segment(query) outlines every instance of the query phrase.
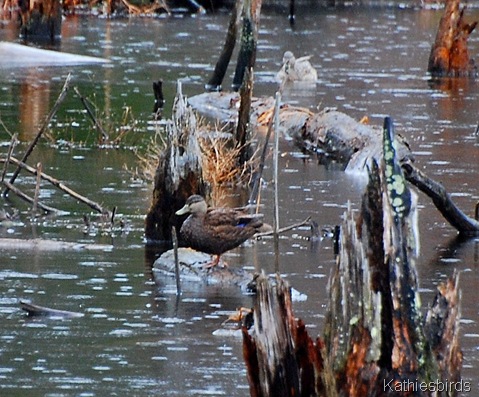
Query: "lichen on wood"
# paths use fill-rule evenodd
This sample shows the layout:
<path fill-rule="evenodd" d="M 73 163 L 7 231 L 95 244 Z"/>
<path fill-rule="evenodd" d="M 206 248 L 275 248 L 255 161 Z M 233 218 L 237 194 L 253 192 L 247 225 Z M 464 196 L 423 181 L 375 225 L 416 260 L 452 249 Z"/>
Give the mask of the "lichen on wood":
<path fill-rule="evenodd" d="M 301 344 L 298 337 L 303 323 L 294 318 L 287 287 L 279 278 L 275 286 L 265 284 L 259 289 L 255 309 L 255 337 L 244 332 L 244 352 L 252 396 L 275 396 L 274 392 L 283 386 L 281 396 L 400 396 L 419 395 L 423 396 L 456 395 L 456 389 L 451 387 L 451 382 L 459 382 L 462 359 L 459 343 L 459 295 L 456 275 L 439 287 L 438 293 L 424 320 L 422 315 L 415 259 L 419 251 L 417 228 L 416 197 L 408 188 L 392 146 L 393 134 L 392 121 L 386 118 L 384 126 L 384 158 L 380 163 L 370 162 L 369 180 L 359 214 L 348 208 L 341 228 L 340 247 L 336 268 L 329 284 L 330 296 L 323 335 L 315 340 L 303 334 Z M 434 388 L 437 384 L 448 385 L 447 390 L 442 393 Z"/>

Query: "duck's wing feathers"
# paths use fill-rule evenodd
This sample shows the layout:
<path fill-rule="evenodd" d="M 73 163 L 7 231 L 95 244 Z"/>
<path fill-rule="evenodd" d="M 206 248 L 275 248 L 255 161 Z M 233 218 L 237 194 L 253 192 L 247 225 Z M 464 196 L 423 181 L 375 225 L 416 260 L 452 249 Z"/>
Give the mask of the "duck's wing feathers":
<path fill-rule="evenodd" d="M 317 73 L 316 71 L 309 61 L 305 59 L 305 60 L 300 62 L 299 60 L 296 61 L 295 66 L 295 70 L 298 77 L 298 80 L 305 81 L 316 81 L 317 79 Z M 305 58 L 309 58 L 307 57 L 302 57 Z"/>
<path fill-rule="evenodd" d="M 255 228 L 261 227 L 262 223 L 261 219 L 263 215 L 259 214 L 250 215 L 241 211 L 219 208 L 215 209 L 209 210 L 205 216 L 204 224 L 209 225 L 212 227 L 243 227 L 247 226 Z"/>

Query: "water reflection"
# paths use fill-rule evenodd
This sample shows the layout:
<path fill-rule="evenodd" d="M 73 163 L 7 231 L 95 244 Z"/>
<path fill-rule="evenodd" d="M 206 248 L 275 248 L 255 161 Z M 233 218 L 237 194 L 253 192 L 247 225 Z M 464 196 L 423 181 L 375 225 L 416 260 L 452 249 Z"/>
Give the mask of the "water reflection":
<path fill-rule="evenodd" d="M 242 359 L 241 340 L 211 335 L 228 314 L 240 306 L 252 306 L 252 298 L 235 289 L 220 289 L 213 286 L 185 285 L 183 296 L 176 298 L 175 280 L 154 278 L 150 265 L 160 252 L 142 244 L 143 217 L 149 205 L 151 187 L 134 181 L 123 165 L 135 166 L 135 154 L 124 150 L 99 150 L 89 147 L 53 149 L 41 144 L 32 159 L 79 191 L 110 208 L 114 205 L 131 226 L 129 233 L 119 235 L 83 234 L 82 216 L 89 212 L 53 190 L 48 203 L 70 210 L 69 217 L 40 220 L 34 227 L 28 220 L 30 210 L 11 197 L 12 205 L 20 207 L 22 225 L 0 228 L 0 235 L 27 238 L 36 233 L 46 238 L 114 244 L 112 252 L 4 252 L 0 269 L 0 312 L 3 320 L 0 332 L 0 394 L 29 393 L 65 395 L 210 395 L 247 396 L 248 392 Z M 381 124 L 384 115 L 393 115 L 398 131 L 410 141 L 418 166 L 445 185 L 461 208 L 470 214 L 477 200 L 478 142 L 476 137 L 478 84 L 460 79 L 443 81 L 433 86 L 424 70 L 441 13 L 433 10 L 346 7 L 334 9 L 298 10 L 295 28 L 290 30 L 286 15 L 265 8 L 262 16 L 255 85 L 255 95 L 272 95 L 278 89 L 274 79 L 285 50 L 313 55 L 312 62 L 320 74 L 315 90 L 291 92 L 289 99 L 314 111 L 319 107 L 335 107 L 358 120 L 367 114 L 373 124 Z M 127 21 L 74 18 L 63 21 L 62 51 L 105 57 L 114 61 L 108 65 L 76 68 L 0 71 L 0 117 L 10 131 L 23 133 L 26 139 L 44 119 L 70 71 L 81 93 L 93 98 L 105 117 L 115 119 L 127 105 L 139 121 L 138 137 L 145 140 L 152 132 L 147 126 L 153 104 L 152 82 L 163 78 L 167 110 L 171 107 L 177 79 L 182 78 L 184 93 L 189 96 L 202 92 L 220 52 L 229 16 L 226 12 L 203 16 L 157 19 L 134 18 Z M 424 306 L 430 302 L 437 284 L 456 268 L 462 272 L 464 375 L 479 390 L 478 319 L 475 291 L 479 288 L 477 265 L 477 239 L 461 241 L 424 195 L 419 195 L 421 254 L 418 263 Z M 338 169 L 319 166 L 314 158 L 304 158 L 289 142 L 282 142 L 280 162 L 280 218 L 283 225 L 299 222 L 309 216 L 322 228 L 332 229 L 338 224 L 349 201 L 357 209 L 365 182 Z M 308 228 L 281 237 L 279 267 L 295 289 L 308 295 L 308 301 L 295 303 L 295 314 L 305 320 L 312 332 L 320 333 L 327 300 L 327 280 L 335 263 L 332 240 L 307 241 Z M 76 97 L 68 95 L 52 125 L 53 132 L 84 140 L 91 128 Z M 272 240 L 265 239 L 225 254 L 229 265 L 273 272 Z M 40 305 L 85 313 L 85 318 L 72 320 L 28 319 L 18 309 L 18 299 L 31 300 Z M 271 169 L 267 167 L 263 189 L 264 212 L 268 221 L 272 219 Z M 246 197 L 226 195 L 224 203 L 236 206 L 245 203 Z M 229 87 L 234 68 L 232 64 L 223 87 Z M 2 28 L 0 38 L 12 38 L 12 32 Z M 7 143 L 11 137 L 1 129 L 0 139 Z M 28 184 L 27 177 L 17 183 Z"/>

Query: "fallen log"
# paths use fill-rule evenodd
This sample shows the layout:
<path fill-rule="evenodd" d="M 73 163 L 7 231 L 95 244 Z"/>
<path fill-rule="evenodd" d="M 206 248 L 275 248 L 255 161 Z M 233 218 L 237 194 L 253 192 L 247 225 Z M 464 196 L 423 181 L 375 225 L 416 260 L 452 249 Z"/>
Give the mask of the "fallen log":
<path fill-rule="evenodd" d="M 415 263 L 417 251 L 417 215 L 415 198 L 407 186 L 392 143 L 392 123 L 385 119 L 384 134 L 384 159 L 379 167 L 373 160 L 370 167 L 369 180 L 359 215 L 348 208 L 341 230 L 341 243 L 336 268 L 328 286 L 330 295 L 323 336 L 314 340 L 309 336 L 302 322 L 294 317 L 287 285 L 279 280 L 274 288 L 264 279 L 258 280 L 258 294 L 254 309 L 255 334 L 251 337 L 243 328 L 243 349 L 247 370 L 251 396 L 345 396 L 352 397 L 375 396 L 455 396 L 459 391 L 470 390 L 471 383 L 460 379 L 462 356 L 459 345 L 459 297 L 456 275 L 440 287 L 436 297 L 424 320 L 421 312 L 419 288 Z"/>
<path fill-rule="evenodd" d="M 110 251 L 113 249 L 113 245 L 101 244 L 77 243 L 72 242 L 49 240 L 37 238 L 38 239 L 26 239 L 4 238 L 0 238 L 0 249 L 5 250 L 27 250 L 50 251 L 88 250 L 89 251 Z"/>
<path fill-rule="evenodd" d="M 344 113 L 334 110 L 326 109 L 317 113 L 313 113 L 307 109 L 281 104 L 279 115 L 279 130 L 283 135 L 291 138 L 297 147 L 308 153 L 315 154 L 323 164 L 337 163 L 348 172 L 366 172 L 366 166 L 371 158 L 378 160 L 382 157 L 381 135 L 383 130 L 379 127 L 360 123 Z M 210 92 L 197 95 L 188 99 L 189 104 L 199 113 L 225 123 L 236 123 L 237 113 L 238 93 Z M 258 129 L 267 128 L 269 121 L 273 116 L 274 104 L 274 99 L 270 97 L 264 98 L 252 98 L 251 103 L 250 124 Z M 403 160 L 414 158 L 405 139 L 398 135 L 395 140 L 398 148 L 398 157 Z"/>

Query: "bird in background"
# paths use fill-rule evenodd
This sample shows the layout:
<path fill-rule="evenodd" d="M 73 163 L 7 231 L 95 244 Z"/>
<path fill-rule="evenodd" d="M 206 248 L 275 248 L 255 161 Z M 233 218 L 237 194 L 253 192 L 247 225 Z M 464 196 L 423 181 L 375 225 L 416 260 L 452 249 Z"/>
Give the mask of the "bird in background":
<path fill-rule="evenodd" d="M 318 77 L 315 68 L 310 64 L 311 55 L 305 56 L 299 58 L 295 58 L 294 54 L 290 51 L 286 51 L 283 56 L 283 64 L 280 70 L 276 76 L 277 81 L 281 83 L 296 82 L 302 81 L 303 82 L 316 82 Z"/>

